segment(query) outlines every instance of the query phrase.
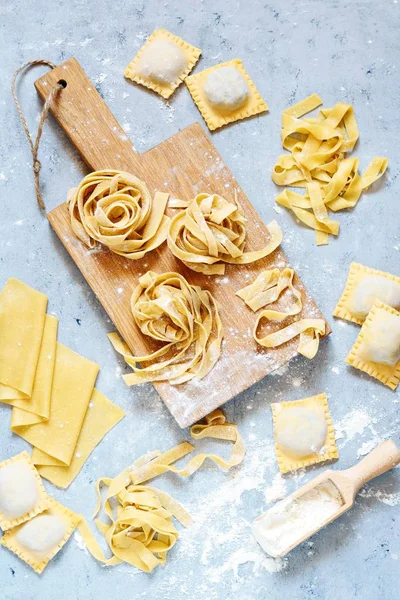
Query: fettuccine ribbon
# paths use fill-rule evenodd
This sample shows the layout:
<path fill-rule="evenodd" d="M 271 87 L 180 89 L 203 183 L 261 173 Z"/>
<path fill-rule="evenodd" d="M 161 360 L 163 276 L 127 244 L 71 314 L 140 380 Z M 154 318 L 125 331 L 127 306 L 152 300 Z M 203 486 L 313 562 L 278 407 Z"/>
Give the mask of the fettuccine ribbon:
<path fill-rule="evenodd" d="M 277 301 L 283 292 L 288 289 L 295 300 L 286 308 L 281 310 L 265 309 L 259 314 L 253 330 L 253 336 L 256 342 L 265 348 L 275 348 L 300 335 L 299 341 L 298 352 L 310 359 L 314 358 L 318 350 L 320 336 L 325 334 L 325 321 L 321 319 L 311 319 L 307 318 L 301 319 L 275 332 L 264 335 L 257 334 L 261 321 L 265 319 L 271 321 L 280 322 L 289 317 L 299 314 L 302 309 L 302 299 L 301 292 L 293 286 L 294 269 L 286 268 L 282 270 L 276 268 L 261 272 L 253 283 L 236 292 L 254 312 Z"/>
<path fill-rule="evenodd" d="M 265 306 L 277 301 L 281 294 L 288 288 L 295 300 L 290 307 L 284 311 L 268 310 L 264 311 L 264 316 L 270 320 L 280 321 L 291 315 L 295 315 L 302 311 L 302 303 L 301 294 L 293 285 L 294 270 L 290 268 L 286 268 L 282 270 L 275 268 L 260 273 L 253 283 L 236 292 L 236 295 L 243 299 L 247 305 L 255 312 Z"/>
<path fill-rule="evenodd" d="M 315 319 L 307 318 L 301 319 L 276 332 L 261 336 L 257 335 L 257 330 L 262 319 L 267 317 L 264 310 L 258 317 L 253 333 L 255 340 L 262 346 L 268 348 L 275 348 L 285 343 L 298 336 L 300 336 L 299 340 L 298 353 L 310 359 L 314 358 L 318 351 L 320 336 L 325 334 L 325 321 L 322 319 Z"/>

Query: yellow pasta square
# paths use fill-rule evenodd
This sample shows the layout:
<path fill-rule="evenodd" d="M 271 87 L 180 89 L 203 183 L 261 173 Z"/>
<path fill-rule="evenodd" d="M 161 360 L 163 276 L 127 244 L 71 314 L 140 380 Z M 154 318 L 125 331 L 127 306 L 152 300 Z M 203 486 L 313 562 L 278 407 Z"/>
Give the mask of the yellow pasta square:
<path fill-rule="evenodd" d="M 55 485 L 62 488 L 67 488 L 79 473 L 91 453 L 109 431 L 124 417 L 125 413 L 122 409 L 113 403 L 98 390 L 95 388 L 92 395 L 70 465 L 66 466 L 62 462 L 35 448 L 33 450 L 32 459 L 38 470 L 41 476 L 50 481 Z"/>
<path fill-rule="evenodd" d="M 215 130 L 227 124 L 264 112 L 268 110 L 268 106 L 259 93 L 255 85 L 245 69 L 241 60 L 237 59 L 213 66 L 187 78 L 185 82 L 193 99 L 202 115 L 208 127 L 211 131 Z M 207 96 L 206 91 L 210 76 L 215 77 L 215 75 L 220 69 L 224 69 L 225 74 L 229 71 L 228 75 L 229 83 L 232 83 L 232 75 L 235 70 L 238 75 L 238 80 L 236 88 L 236 94 L 237 102 L 242 101 L 241 105 L 233 105 L 229 110 L 229 105 L 218 107 L 218 96 Z M 232 103 L 235 98 L 232 95 Z M 221 90 L 222 96 L 225 92 Z M 244 91 L 241 95 L 239 91 Z"/>
<path fill-rule="evenodd" d="M 400 308 L 400 277 L 353 262 L 350 266 L 348 278 L 342 295 L 333 312 L 333 316 L 353 322 L 359 325 L 362 325 L 375 300 L 378 299 L 396 308 Z M 363 291 L 361 286 L 365 286 L 364 293 L 365 297 L 364 301 L 361 295 Z"/>
<path fill-rule="evenodd" d="M 50 499 L 45 490 L 40 476 L 32 462 L 28 453 L 25 451 L 17 455 L 0 463 L 0 528 L 5 531 L 23 523 L 42 512 L 48 508 Z"/>
<path fill-rule="evenodd" d="M 12 430 L 35 447 L 63 463 L 65 465 L 70 465 L 75 451 L 75 447 L 79 437 L 94 387 L 99 368 L 97 364 L 72 351 L 61 343 L 57 342 L 56 351 L 56 357 L 51 398 L 51 410 L 49 419 L 29 426 L 20 426 L 19 422 L 15 422 L 16 415 L 12 414 L 11 425 Z"/>
<path fill-rule="evenodd" d="M 201 54 L 201 50 L 191 45 L 179 37 L 164 29 L 156 29 L 126 68 L 125 77 L 154 91 L 166 99 L 170 97 L 195 66 Z"/>
<path fill-rule="evenodd" d="M 74 513 L 64 506 L 56 501 L 51 497 L 48 509 L 43 513 L 35 517 L 26 523 L 20 525 L 6 532 L 1 539 L 1 544 L 10 550 L 31 567 L 40 575 L 52 558 L 58 553 L 68 540 L 81 520 L 81 515 Z M 43 531 L 50 528 L 52 529 L 50 539 L 49 536 L 49 531 Z"/>
<path fill-rule="evenodd" d="M 334 428 L 330 413 L 326 394 L 322 393 L 317 395 L 297 400 L 271 404 L 273 416 L 275 448 L 280 472 L 285 473 L 299 469 L 322 462 L 335 459 L 339 456 L 335 441 Z"/>
<path fill-rule="evenodd" d="M 379 341 L 375 331 L 376 325 L 384 320 L 386 315 L 392 315 L 400 318 L 400 313 L 391 307 L 377 300 L 370 311 L 350 352 L 346 359 L 347 363 L 377 379 L 391 389 L 395 391 L 400 380 L 400 359 L 394 364 L 385 364 L 366 359 L 365 355 L 365 351 L 373 350 L 376 345 Z M 400 342 L 399 335 L 397 333 L 397 343 L 399 348 Z M 384 338 L 382 341 L 381 348 L 384 344 Z M 392 330 L 390 322 L 388 327 Z"/>

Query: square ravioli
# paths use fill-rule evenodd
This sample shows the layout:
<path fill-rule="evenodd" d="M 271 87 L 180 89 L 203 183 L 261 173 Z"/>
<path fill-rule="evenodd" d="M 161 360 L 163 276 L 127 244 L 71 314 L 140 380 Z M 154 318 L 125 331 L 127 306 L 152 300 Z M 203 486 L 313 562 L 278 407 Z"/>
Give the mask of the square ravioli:
<path fill-rule="evenodd" d="M 23 452 L 0 463 L 0 528 L 5 531 L 23 523 L 47 509 L 49 505 L 50 499 L 45 490 L 40 476 L 27 452 Z"/>
<path fill-rule="evenodd" d="M 400 378 L 400 312 L 378 300 L 374 304 L 363 325 L 355 343 L 346 359 L 347 363 L 377 379 L 393 390 L 397 388 Z"/>
<path fill-rule="evenodd" d="M 125 77 L 156 92 L 167 100 L 187 76 L 198 61 L 201 54 L 201 50 L 189 44 L 179 37 L 164 29 L 158 29 L 153 32 L 146 42 L 139 50 L 135 57 L 128 65 L 125 71 Z"/>
<path fill-rule="evenodd" d="M 68 540 L 81 520 L 81 516 L 74 513 L 50 497 L 50 504 L 46 511 L 26 522 L 8 531 L 1 539 L 1 544 L 10 550 L 40 574 L 51 560 L 61 549 Z"/>
<path fill-rule="evenodd" d="M 343 293 L 333 313 L 334 316 L 362 325 L 365 320 L 376 299 L 396 309 L 400 309 L 400 277 L 353 262 L 351 263 L 348 278 Z"/>
<path fill-rule="evenodd" d="M 209 129 L 213 131 L 227 124 L 267 111 L 268 106 L 259 93 L 256 87 L 246 71 L 241 60 L 233 58 L 233 60 L 213 66 L 187 78 L 185 82 L 193 99 L 202 115 Z"/>
<path fill-rule="evenodd" d="M 326 394 L 322 393 L 317 395 L 297 400 L 271 404 L 273 416 L 275 448 L 280 472 L 285 473 L 309 466 L 318 463 L 338 458 L 339 454 L 336 445 L 333 425 L 330 413 Z"/>

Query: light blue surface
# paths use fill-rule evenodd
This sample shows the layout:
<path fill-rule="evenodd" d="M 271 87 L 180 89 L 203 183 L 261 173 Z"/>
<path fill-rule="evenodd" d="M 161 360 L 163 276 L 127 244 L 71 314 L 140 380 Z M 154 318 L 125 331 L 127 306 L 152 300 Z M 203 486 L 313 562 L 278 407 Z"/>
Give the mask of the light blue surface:
<path fill-rule="evenodd" d="M 211 138 L 266 223 L 276 217 L 286 233 L 283 248 L 328 318 L 342 290 L 351 260 L 399 274 L 398 136 L 399 132 L 399 3 L 395 1 L 280 2 L 178 1 L 35 1 L 11 0 L 1 3 L 2 60 L 1 64 L 0 285 L 12 275 L 50 295 L 50 310 L 60 318 L 59 339 L 101 365 L 98 387 L 127 410 L 127 415 L 94 452 L 69 490 L 63 492 L 46 483 L 47 490 L 70 508 L 90 518 L 95 502 L 93 482 L 100 475 L 114 475 L 147 450 L 166 449 L 187 436 L 175 423 L 150 385 L 128 390 L 118 375 L 125 369 L 104 335 L 113 328 L 91 291 L 36 207 L 29 150 L 11 99 L 9 84 L 14 69 L 25 61 L 41 57 L 57 62 L 76 56 L 140 151 L 144 151 L 201 117 L 183 84 L 169 104 L 124 80 L 123 69 L 155 27 L 165 27 L 202 49 L 203 56 L 196 70 L 233 58 L 241 58 L 270 107 L 268 114 L 221 130 Z M 0 597 L 5 600 L 159 598 L 165 600 L 263 600 L 267 598 L 395 600 L 398 596 L 400 475 L 398 469 L 369 484 L 351 512 L 277 565 L 265 557 L 249 534 L 248 523 L 266 507 L 265 489 L 270 499 L 279 482 L 272 444 L 271 401 L 293 399 L 327 391 L 335 425 L 341 433 L 339 469 L 352 465 L 362 444 L 391 436 L 399 442 L 399 394 L 346 366 L 343 360 L 356 338 L 358 327 L 330 320 L 334 329 L 315 360 L 295 359 L 285 374 L 269 377 L 227 405 L 228 417 L 238 424 L 249 448 L 244 466 L 227 475 L 209 464 L 188 481 L 165 476 L 156 482 L 186 505 L 196 519 L 170 554 L 167 567 L 147 576 L 126 565 L 110 569 L 101 567 L 71 539 L 41 577 L 3 548 L 0 552 Z M 361 136 L 355 153 L 363 170 L 373 155 L 387 155 L 391 161 L 389 175 L 364 196 L 354 211 L 339 214 L 342 234 L 328 246 L 315 248 L 313 233 L 297 225 L 289 214 L 273 212 L 276 189 L 270 178 L 271 167 L 281 150 L 279 133 L 282 109 L 315 91 L 321 95 L 328 107 L 341 100 L 354 104 Z M 86 171 L 84 165 L 53 121 L 46 126 L 41 151 L 43 192 L 49 210 L 59 204 Z M 9 431 L 9 408 L 0 407 L 0 460 L 15 454 L 28 446 Z M 31 84 L 43 70 L 37 68 L 20 85 L 21 99 L 30 124 L 34 129 L 41 104 Z M 320 467 L 279 484 L 288 493 L 324 468 Z"/>

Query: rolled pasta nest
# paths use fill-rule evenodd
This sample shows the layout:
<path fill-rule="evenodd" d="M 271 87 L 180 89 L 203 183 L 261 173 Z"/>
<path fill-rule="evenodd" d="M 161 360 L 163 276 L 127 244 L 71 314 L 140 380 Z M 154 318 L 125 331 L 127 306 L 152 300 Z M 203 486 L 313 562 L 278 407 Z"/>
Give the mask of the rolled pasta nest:
<path fill-rule="evenodd" d="M 130 385 L 151 381 L 167 381 L 174 385 L 186 382 L 195 377 L 202 378 L 209 373 L 219 359 L 223 334 L 217 303 L 209 291 L 203 289 L 198 286 L 190 285 L 182 275 L 172 272 L 161 274 L 149 271 L 139 279 L 139 284 L 132 294 L 131 307 L 134 319 L 143 334 L 164 345 L 146 356 L 133 356 L 125 343 L 121 341 L 117 334 L 110 334 L 109 338 L 115 349 L 123 355 L 126 361 L 133 369 L 133 373 L 124 376 L 125 382 Z"/>
<path fill-rule="evenodd" d="M 230 202 L 216 194 L 199 193 L 189 204 L 179 201 L 170 201 L 169 206 L 173 208 L 184 208 L 170 221 L 168 233 L 168 246 L 172 253 L 189 268 L 195 271 L 210 275 L 223 274 L 225 270 L 225 263 L 234 264 L 247 264 L 265 257 L 275 250 L 280 244 L 282 240 L 282 232 L 274 220 L 268 227 L 271 237 L 267 245 L 258 251 L 244 252 L 246 241 L 246 226 L 247 220 L 238 201 Z"/>
<path fill-rule="evenodd" d="M 94 248 L 98 242 L 107 247 L 113 252 L 133 260 L 140 259 L 148 252 L 158 247 L 166 240 L 169 218 L 164 214 L 169 194 L 156 193 L 154 202 L 145 183 L 129 173 L 113 170 L 105 170 L 91 173 L 84 178 L 77 188 L 71 190 L 67 201 L 73 232 L 88 248 Z"/>

